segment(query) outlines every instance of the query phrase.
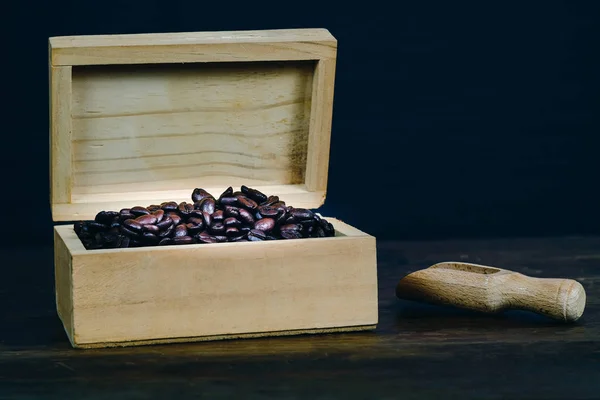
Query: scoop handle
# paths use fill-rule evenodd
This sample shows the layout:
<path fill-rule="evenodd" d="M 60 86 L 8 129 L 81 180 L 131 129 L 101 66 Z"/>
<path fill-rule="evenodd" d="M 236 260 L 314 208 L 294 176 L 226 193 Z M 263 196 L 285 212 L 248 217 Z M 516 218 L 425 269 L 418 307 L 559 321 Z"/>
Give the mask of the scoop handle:
<path fill-rule="evenodd" d="M 509 275 L 504 283 L 496 290 L 502 297 L 501 301 L 505 309 L 514 309 L 532 311 L 554 319 L 569 322 L 577 321 L 583 314 L 586 303 L 586 294 L 582 285 L 573 279 L 539 278 L 526 276 L 519 273 Z"/>

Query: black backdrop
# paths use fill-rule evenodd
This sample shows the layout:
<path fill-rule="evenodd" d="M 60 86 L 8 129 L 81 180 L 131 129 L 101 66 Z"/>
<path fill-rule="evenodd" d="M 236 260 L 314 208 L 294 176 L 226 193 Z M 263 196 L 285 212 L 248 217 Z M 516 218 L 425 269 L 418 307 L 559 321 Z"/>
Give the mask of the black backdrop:
<path fill-rule="evenodd" d="M 600 203 L 598 196 L 600 105 L 600 1 L 457 2 L 439 1 L 405 1 L 382 4 L 358 2 L 336 6 L 323 2 L 278 2 L 276 6 L 250 2 L 150 1 L 82 1 L 6 3 L 3 10 L 5 91 L 4 141 L 2 146 L 4 215 L 0 241 L 5 245 L 52 243 L 52 223 L 49 209 L 47 40 L 49 36 L 64 35 L 325 27 L 339 40 L 328 195 L 322 213 L 338 217 L 382 239 L 481 236 L 567 235 L 600 233 Z"/>

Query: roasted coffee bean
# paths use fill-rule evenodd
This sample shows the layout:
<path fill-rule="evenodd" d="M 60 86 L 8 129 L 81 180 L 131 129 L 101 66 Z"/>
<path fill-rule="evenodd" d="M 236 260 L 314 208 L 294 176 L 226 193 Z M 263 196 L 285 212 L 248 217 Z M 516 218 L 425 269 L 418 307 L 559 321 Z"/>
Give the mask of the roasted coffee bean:
<path fill-rule="evenodd" d="M 89 221 L 87 224 L 87 229 L 91 232 L 95 233 L 96 232 L 104 231 L 108 230 L 110 226 L 93 221 Z"/>
<path fill-rule="evenodd" d="M 216 210 L 212 215 L 212 219 L 215 221 L 223 221 L 224 219 L 224 211 L 222 210 Z"/>
<path fill-rule="evenodd" d="M 148 232 L 152 233 L 157 234 L 160 232 L 160 228 L 156 225 L 143 225 L 143 232 Z"/>
<path fill-rule="evenodd" d="M 271 235 L 267 235 L 266 238 L 268 240 L 277 240 L 280 239 L 276 236 Z"/>
<path fill-rule="evenodd" d="M 249 210 L 256 210 L 258 206 L 258 204 L 253 200 L 249 198 L 244 195 L 238 195 L 237 198 L 237 202 L 240 207 L 243 207 Z"/>
<path fill-rule="evenodd" d="M 126 226 L 123 225 L 120 227 L 120 231 L 124 234 L 132 238 L 139 237 L 140 235 L 141 234 L 137 231 L 134 231 L 130 229 L 129 230 Z"/>
<path fill-rule="evenodd" d="M 280 232 L 289 231 L 291 231 L 298 232 L 302 230 L 302 225 L 298 224 L 286 224 L 279 227 Z"/>
<path fill-rule="evenodd" d="M 132 212 L 131 214 L 130 209 L 122 209 L 119 214 L 119 221 L 123 222 L 124 220 L 131 219 L 135 219 L 136 217 Z"/>
<path fill-rule="evenodd" d="M 233 226 L 229 226 L 231 227 L 227 227 L 225 232 L 226 236 L 230 237 L 239 236 L 240 232 L 238 228 Z"/>
<path fill-rule="evenodd" d="M 324 237 L 326 236 L 325 231 L 321 228 L 323 227 L 317 226 L 313 233 L 316 237 Z"/>
<path fill-rule="evenodd" d="M 200 201 L 205 198 L 212 198 L 213 196 L 205 190 L 201 188 L 195 188 L 192 193 L 191 198 L 194 203 Z"/>
<path fill-rule="evenodd" d="M 268 232 L 275 228 L 275 220 L 271 218 L 263 218 L 263 219 L 256 221 L 254 225 L 254 229 L 256 229 L 260 230 L 264 232 Z"/>
<path fill-rule="evenodd" d="M 146 207 L 151 213 L 153 213 L 158 210 L 161 209 L 160 205 L 156 205 L 155 204 L 151 205 L 148 205 L 150 206 Z"/>
<path fill-rule="evenodd" d="M 144 232 L 142 236 L 143 241 L 146 243 L 150 245 L 156 245 L 159 243 L 160 239 L 159 237 L 152 233 L 148 232 Z"/>
<path fill-rule="evenodd" d="M 314 215 L 311 211 L 306 209 L 300 208 L 293 208 L 291 211 L 291 215 L 293 215 L 298 221 L 310 219 L 313 219 Z"/>
<path fill-rule="evenodd" d="M 202 231 L 203 229 L 203 225 L 201 226 L 195 225 L 191 223 L 190 223 L 185 224 L 185 225 L 187 229 L 188 235 L 193 235 Z"/>
<path fill-rule="evenodd" d="M 152 216 L 153 214 L 156 218 L 157 219 L 157 223 L 161 222 L 164 217 L 165 217 L 165 213 L 164 210 L 160 209 L 153 212 Z"/>
<path fill-rule="evenodd" d="M 224 197 L 231 197 L 233 193 L 233 189 L 230 185 L 219 197 L 218 201 L 220 204 L 221 199 Z"/>
<path fill-rule="evenodd" d="M 204 231 L 195 236 L 196 240 L 201 243 L 217 243 L 217 239 L 216 238 L 205 231 Z"/>
<path fill-rule="evenodd" d="M 172 218 L 168 216 L 166 216 L 163 220 L 157 223 L 156 225 L 159 229 L 163 230 L 174 224 L 174 222 Z"/>
<path fill-rule="evenodd" d="M 226 227 L 239 227 L 241 224 L 241 222 L 237 219 L 233 217 L 229 217 L 224 220 L 223 223 Z"/>
<path fill-rule="evenodd" d="M 238 236 L 229 238 L 229 241 L 234 242 L 244 242 L 248 241 L 247 235 L 244 235 L 246 234 Z"/>
<path fill-rule="evenodd" d="M 168 245 L 173 245 L 174 243 L 172 238 L 162 238 L 158 244 L 159 246 Z"/>
<path fill-rule="evenodd" d="M 241 190 L 247 197 L 251 199 L 257 203 L 261 203 L 267 200 L 268 198 L 266 195 L 256 189 L 250 188 L 242 184 L 241 189 Z"/>
<path fill-rule="evenodd" d="M 130 212 L 137 217 L 143 215 L 150 214 L 150 212 L 147 208 L 139 206 L 136 206 L 131 208 Z"/>
<path fill-rule="evenodd" d="M 215 200 L 212 198 L 206 198 L 202 201 L 201 206 L 201 210 L 208 213 L 212 215 L 215 211 Z"/>
<path fill-rule="evenodd" d="M 253 229 L 248 233 L 247 237 L 249 241 L 261 241 L 266 240 L 266 236 L 265 232 L 262 231 L 257 229 Z"/>
<path fill-rule="evenodd" d="M 161 209 L 165 211 L 167 213 L 175 211 L 178 209 L 178 205 L 176 202 L 172 201 L 168 202 L 165 202 L 161 204 Z"/>
<path fill-rule="evenodd" d="M 180 236 L 172 238 L 173 244 L 177 245 L 190 244 L 194 243 L 194 239 L 192 237 L 188 236 Z"/>
<path fill-rule="evenodd" d="M 297 239 L 302 238 L 302 235 L 297 231 L 282 231 L 281 234 L 282 238 L 287 239 Z"/>
<path fill-rule="evenodd" d="M 249 225 L 254 225 L 255 221 L 255 219 L 251 213 L 247 210 L 243 208 L 239 208 L 239 220 Z"/>
<path fill-rule="evenodd" d="M 169 225 L 167 228 L 160 232 L 159 232 L 158 236 L 162 238 L 171 236 L 174 230 L 175 226 L 174 224 Z"/>
<path fill-rule="evenodd" d="M 202 217 L 204 221 L 204 225 L 207 227 L 209 227 L 210 226 L 212 222 L 212 218 L 211 214 L 210 214 L 206 212 L 202 212 Z"/>
<path fill-rule="evenodd" d="M 97 222 L 106 225 L 110 225 L 113 220 L 119 216 L 119 213 L 114 211 L 100 211 L 95 217 L 95 222 Z"/>
<path fill-rule="evenodd" d="M 117 247 L 121 248 L 125 248 L 129 247 L 130 243 L 130 239 L 128 236 L 122 235 L 121 236 Z"/>
<path fill-rule="evenodd" d="M 134 220 L 130 219 L 123 221 L 123 226 L 135 232 L 141 232 L 142 230 L 142 225 L 138 222 Z"/>
<path fill-rule="evenodd" d="M 216 222 L 211 225 L 209 229 L 211 233 L 218 235 L 221 235 L 225 233 L 226 228 L 224 224 L 220 222 Z"/>
<path fill-rule="evenodd" d="M 224 216 L 227 217 L 232 217 L 239 218 L 240 214 L 240 210 L 238 207 L 226 205 L 225 207 L 224 205 Z"/>
<path fill-rule="evenodd" d="M 281 210 L 274 207 L 268 206 L 259 206 L 258 211 L 262 217 L 262 218 L 266 217 L 270 217 L 274 218 L 279 215 L 282 211 Z"/>
<path fill-rule="evenodd" d="M 187 228 L 186 225 L 182 224 L 180 224 L 176 226 L 174 232 L 174 237 L 180 237 L 187 236 L 188 234 Z"/>
<path fill-rule="evenodd" d="M 249 226 L 243 226 L 239 228 L 240 232 L 245 233 L 247 233 L 253 228 Z"/>
<path fill-rule="evenodd" d="M 269 196 L 266 201 L 259 205 L 266 206 L 271 206 L 276 203 L 280 201 L 278 196 Z"/>
<path fill-rule="evenodd" d="M 227 205 L 234 206 L 238 204 L 238 200 L 236 197 L 230 196 L 224 196 L 219 199 L 219 203 L 222 205 L 226 206 Z"/>
<path fill-rule="evenodd" d="M 220 235 L 216 235 L 214 236 L 218 244 L 219 243 L 226 242 L 228 241 L 228 237 L 226 236 Z"/>
<path fill-rule="evenodd" d="M 194 209 L 194 205 L 186 202 L 181 202 L 178 206 L 177 211 L 183 216 L 188 216 Z"/>
<path fill-rule="evenodd" d="M 183 218 L 176 213 L 168 213 L 168 215 L 173 221 L 175 225 L 177 225 L 181 223 L 182 219 Z"/>
<path fill-rule="evenodd" d="M 146 214 L 148 215 L 143 215 L 139 217 L 137 217 L 134 221 L 141 225 L 151 225 L 155 224 L 157 221 L 157 217 L 151 214 Z"/>
<path fill-rule="evenodd" d="M 109 227 L 111 228 L 109 229 L 118 229 L 120 227 L 121 223 L 117 220 L 111 223 Z"/>
<path fill-rule="evenodd" d="M 80 235 L 82 231 L 83 227 L 85 224 L 85 222 L 83 221 L 76 221 L 74 224 L 74 230 L 77 235 Z"/>

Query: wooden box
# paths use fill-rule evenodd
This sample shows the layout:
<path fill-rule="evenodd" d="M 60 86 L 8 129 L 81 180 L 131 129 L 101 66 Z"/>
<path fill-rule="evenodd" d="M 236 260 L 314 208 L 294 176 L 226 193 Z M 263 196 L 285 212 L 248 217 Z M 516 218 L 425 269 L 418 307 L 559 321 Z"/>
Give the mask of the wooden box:
<path fill-rule="evenodd" d="M 61 223 L 54 229 L 56 296 L 58 313 L 73 347 L 85 348 L 373 329 L 378 321 L 376 252 L 375 238 L 336 219 L 327 218 L 336 228 L 336 237 L 272 241 L 86 250 L 69 222 L 93 219 L 97 212 L 168 201 L 190 201 L 191 191 L 199 186 L 218 196 L 227 186 L 250 185 L 269 195 L 277 195 L 290 206 L 314 209 L 322 205 L 326 196 L 337 40 L 325 29 L 279 30 L 59 37 L 50 38 L 51 202 L 53 220 Z"/>

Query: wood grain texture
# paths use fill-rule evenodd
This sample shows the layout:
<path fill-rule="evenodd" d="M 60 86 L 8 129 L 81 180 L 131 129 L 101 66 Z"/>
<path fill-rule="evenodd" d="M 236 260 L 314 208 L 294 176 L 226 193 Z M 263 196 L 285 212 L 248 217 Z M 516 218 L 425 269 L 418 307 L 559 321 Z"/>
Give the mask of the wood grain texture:
<path fill-rule="evenodd" d="M 399 281 L 396 287 L 396 294 L 399 298 L 453 306 L 491 313 L 496 313 L 508 310 L 523 310 L 535 312 L 563 322 L 574 322 L 581 317 L 585 309 L 586 295 L 584 288 L 580 283 L 572 279 L 542 278 L 531 277 L 509 270 L 470 263 L 442 262 L 425 269 L 411 273 Z"/>
<path fill-rule="evenodd" d="M 72 70 L 70 66 L 56 67 L 50 66 L 50 176 L 51 202 L 54 204 L 70 202 L 71 198 L 72 180 L 72 150 L 71 99 L 72 91 L 71 78 Z"/>
<path fill-rule="evenodd" d="M 377 276 L 375 238 L 334 219 L 329 219 L 338 231 L 338 237 L 265 242 L 229 243 L 86 251 L 79 246 L 68 250 L 72 259 L 72 287 L 57 290 L 72 290 L 74 325 L 71 341 L 76 345 L 98 347 L 105 343 L 120 343 L 143 344 L 190 338 L 220 339 L 237 336 L 274 335 L 278 332 L 295 331 L 305 333 L 334 328 L 368 329 L 377 323 Z M 78 240 L 71 225 L 55 226 L 55 231 L 67 245 Z"/>
<path fill-rule="evenodd" d="M 336 59 L 320 60 L 315 69 L 313 84 L 313 91 L 312 109 L 310 115 L 310 122 L 306 168 L 306 185 L 309 191 L 325 191 L 327 187 L 329 164 L 330 138 L 331 134 L 335 77 Z"/>
<path fill-rule="evenodd" d="M 313 64 L 242 64 L 225 65 L 160 66 L 127 68 L 122 66 L 111 68 L 74 69 L 73 80 L 73 194 L 84 194 L 100 186 L 127 184 L 131 192 L 137 191 L 136 186 L 152 182 L 157 188 L 163 182 L 192 179 L 200 186 L 204 178 L 219 177 L 220 181 L 235 186 L 251 181 L 266 184 L 296 184 L 304 182 L 310 112 Z"/>
<path fill-rule="evenodd" d="M 284 30 L 168 33 L 152 34 L 108 35 L 60 37 L 50 38 L 53 65 L 137 64 L 156 63 L 268 61 L 313 60 L 336 57 L 337 40 L 326 29 L 292 29 Z"/>
<path fill-rule="evenodd" d="M 70 250 L 69 244 L 73 244 L 73 248 L 77 250 L 77 244 L 72 242 L 67 244 L 63 238 L 59 235 L 57 231 L 54 231 L 54 237 L 55 249 L 54 254 L 55 294 L 55 298 L 58 315 L 62 322 L 68 337 L 73 338 L 74 323 L 73 306 L 72 257 Z"/>

